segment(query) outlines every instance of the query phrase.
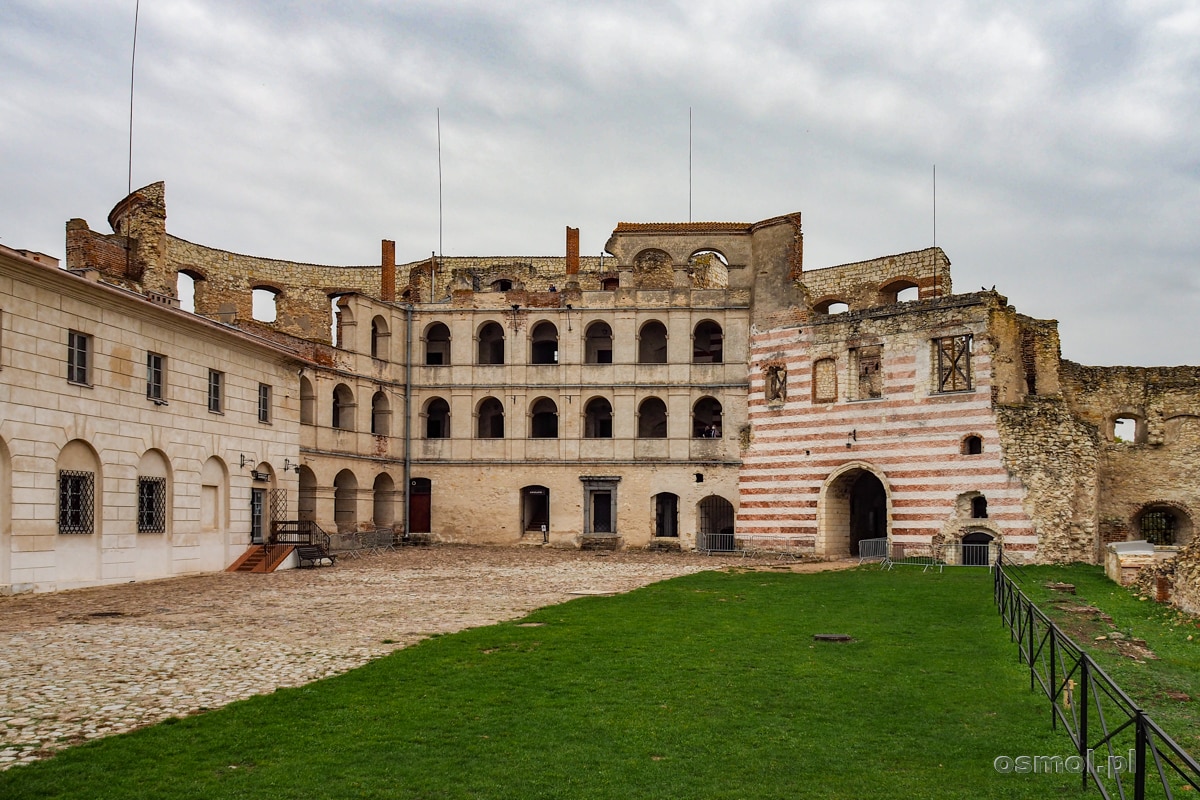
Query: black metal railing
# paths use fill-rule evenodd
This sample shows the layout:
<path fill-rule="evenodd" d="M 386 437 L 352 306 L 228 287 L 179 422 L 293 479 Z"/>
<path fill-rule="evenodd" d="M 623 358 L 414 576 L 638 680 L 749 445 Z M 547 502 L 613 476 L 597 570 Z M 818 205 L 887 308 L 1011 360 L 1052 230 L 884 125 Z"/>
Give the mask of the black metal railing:
<path fill-rule="evenodd" d="M 1036 756 L 1032 768 L 1037 770 L 1036 758 L 1042 758 L 1045 771 L 1079 771 L 1084 789 L 1092 782 L 1104 798 L 1174 798 L 1179 791 L 1200 790 L 1200 765 L 1144 712 L 1079 645 L 1074 642 L 1015 585 L 1001 554 L 994 570 L 994 598 L 1002 618 L 1018 648 L 1020 661 L 1030 667 L 1030 691 L 1040 691 L 1049 700 L 1052 727 L 1064 726 L 1077 752 L 1067 759 Z"/>

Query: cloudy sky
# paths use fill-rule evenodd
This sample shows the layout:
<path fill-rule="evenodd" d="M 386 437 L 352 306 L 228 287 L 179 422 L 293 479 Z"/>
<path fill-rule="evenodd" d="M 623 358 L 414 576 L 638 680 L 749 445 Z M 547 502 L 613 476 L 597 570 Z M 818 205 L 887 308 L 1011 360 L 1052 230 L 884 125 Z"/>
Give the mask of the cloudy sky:
<path fill-rule="evenodd" d="M 948 252 L 960 292 L 995 285 L 1023 314 L 1060 320 L 1064 357 L 1091 364 L 1200 364 L 1200 1 L 1015 0 L 1003 3 L 849 0 L 776 2 L 500 0 L 416 2 L 256 2 L 252 0 L 142 0 L 138 24 L 132 186 L 165 180 L 171 234 L 241 253 L 329 264 L 377 264 L 380 238 L 396 239 L 399 260 L 415 260 L 439 249 L 438 108 L 440 112 L 443 201 L 441 249 L 445 255 L 561 255 L 565 225 L 581 226 L 582 250 L 597 255 L 617 221 L 682 221 L 691 219 L 750 222 L 797 210 L 803 213 L 808 269 L 928 247 L 934 240 Z M 4 0 L 0 19 L 0 244 L 62 256 L 64 221 L 81 216 L 97 231 L 128 186 L 130 57 L 135 0 Z"/>

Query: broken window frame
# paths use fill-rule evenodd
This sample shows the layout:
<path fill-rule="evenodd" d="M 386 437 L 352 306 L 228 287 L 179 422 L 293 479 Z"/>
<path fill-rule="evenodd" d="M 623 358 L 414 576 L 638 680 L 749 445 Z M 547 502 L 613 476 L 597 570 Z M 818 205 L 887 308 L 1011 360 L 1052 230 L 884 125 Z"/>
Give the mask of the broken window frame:
<path fill-rule="evenodd" d="M 972 391 L 974 388 L 972 366 L 972 334 L 960 334 L 953 336 L 942 337 L 934 340 L 934 348 L 936 352 L 936 387 L 935 392 L 940 394 Z"/>

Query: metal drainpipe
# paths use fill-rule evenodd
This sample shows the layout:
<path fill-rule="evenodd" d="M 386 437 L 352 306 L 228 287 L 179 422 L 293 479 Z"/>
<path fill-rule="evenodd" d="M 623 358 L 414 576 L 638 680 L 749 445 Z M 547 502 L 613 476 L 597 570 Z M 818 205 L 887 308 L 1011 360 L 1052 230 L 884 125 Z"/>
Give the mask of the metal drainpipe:
<path fill-rule="evenodd" d="M 404 458 L 404 508 L 403 512 L 404 522 L 404 540 L 408 541 L 411 535 L 410 509 L 411 505 L 411 386 L 413 305 L 410 303 L 405 305 L 406 315 L 406 342 L 404 407 L 405 411 Z"/>

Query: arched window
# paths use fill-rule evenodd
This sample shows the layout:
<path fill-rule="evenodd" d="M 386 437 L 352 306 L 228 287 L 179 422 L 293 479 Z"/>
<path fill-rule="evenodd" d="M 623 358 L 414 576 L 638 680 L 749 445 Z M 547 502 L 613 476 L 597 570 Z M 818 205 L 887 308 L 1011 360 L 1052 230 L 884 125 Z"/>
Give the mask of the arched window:
<path fill-rule="evenodd" d="M 278 290 L 270 287 L 255 287 L 252 291 L 252 318 L 257 321 L 268 322 L 275 322 L 277 318 L 277 308 Z"/>
<path fill-rule="evenodd" d="M 535 325 L 531 332 L 531 350 L 530 363 L 542 365 L 557 364 L 559 355 L 557 327 L 552 323 L 544 321 Z"/>
<path fill-rule="evenodd" d="M 660 321 L 652 320 L 645 323 L 640 330 L 638 340 L 638 363 L 647 364 L 667 364 L 667 332 L 665 326 Z"/>
<path fill-rule="evenodd" d="M 1131 443 L 1141 443 L 1145 441 L 1145 427 L 1138 418 L 1132 415 L 1122 415 L 1114 418 L 1112 440 L 1116 442 Z"/>
<path fill-rule="evenodd" d="M 390 423 L 391 415 L 390 404 L 386 394 L 382 391 L 378 391 L 373 395 L 372 402 L 371 433 L 380 436 L 390 436 Z"/>
<path fill-rule="evenodd" d="M 693 430 L 692 434 L 694 438 L 722 438 L 722 406 L 714 397 L 704 397 L 697 401 L 693 408 Z"/>
<path fill-rule="evenodd" d="M 425 331 L 425 364 L 433 366 L 447 365 L 451 364 L 450 353 L 450 333 L 448 328 L 444 323 L 437 322 L 430 325 Z M 500 360 L 503 361 L 502 342 Z M 489 363 L 481 361 L 480 363 Z"/>
<path fill-rule="evenodd" d="M 585 364 L 605 364 L 612 363 L 613 347 L 611 327 L 606 322 L 598 321 L 590 324 L 586 329 L 585 342 Z"/>
<path fill-rule="evenodd" d="M 723 363 L 723 335 L 721 327 L 713 321 L 703 321 L 696 326 L 693 338 L 693 363 L 701 364 L 708 363 Z"/>
<path fill-rule="evenodd" d="M 492 291 L 497 292 L 506 292 L 511 291 L 513 287 L 513 283 L 511 279 L 498 279 L 492 282 L 491 287 Z"/>
<path fill-rule="evenodd" d="M 350 295 L 334 295 L 330 298 L 332 314 L 332 325 L 331 330 L 332 342 L 335 347 L 347 350 L 354 350 L 354 332 L 356 324 L 350 305 Z"/>
<path fill-rule="evenodd" d="M 103 509 L 103 484 L 99 459 L 94 449 L 85 441 L 77 439 L 67 443 L 60 452 L 58 459 L 58 533 L 63 534 L 99 534 L 103 515 L 95 513 L 97 509 Z"/>
<path fill-rule="evenodd" d="M 962 440 L 961 453 L 965 455 L 980 455 L 983 451 L 983 441 L 981 437 L 976 435 L 969 435 Z"/>
<path fill-rule="evenodd" d="M 913 301 L 919 299 L 919 289 L 915 282 L 905 279 L 897 279 L 880 288 L 880 304 L 890 304 Z"/>
<path fill-rule="evenodd" d="M 334 518 L 338 533 L 354 532 L 357 528 L 357 510 L 358 488 L 357 478 L 351 470 L 345 469 L 337 474 L 334 480 Z"/>
<path fill-rule="evenodd" d="M 666 406 L 662 399 L 655 397 L 649 397 L 642 401 L 638 410 L 638 438 L 667 438 L 667 419 Z"/>
<path fill-rule="evenodd" d="M 610 402 L 602 397 L 595 397 L 588 401 L 585 407 L 584 438 L 602 438 L 606 439 L 612 437 L 612 408 Z"/>
<path fill-rule="evenodd" d="M 493 365 L 505 363 L 505 340 L 503 328 L 497 322 L 487 322 L 479 329 L 478 338 L 478 354 L 477 363 L 483 365 Z"/>
<path fill-rule="evenodd" d="M 450 409 L 447 401 L 439 397 L 434 397 L 427 402 L 425 414 L 426 419 L 425 430 L 425 439 L 437 439 L 450 438 Z"/>
<path fill-rule="evenodd" d="M 382 316 L 377 316 L 373 318 L 371 326 L 371 356 L 376 359 L 385 360 L 389 359 L 389 352 L 390 334 L 387 322 Z"/>
<path fill-rule="evenodd" d="M 487 397 L 479 403 L 477 414 L 477 438 L 485 439 L 504 438 L 504 410 L 500 401 L 492 397 Z"/>
<path fill-rule="evenodd" d="M 195 313 L 196 303 L 196 293 L 204 279 L 201 274 L 190 271 L 182 270 L 177 273 L 176 290 L 181 309 L 191 313 Z"/>
<path fill-rule="evenodd" d="M 170 471 L 165 455 L 160 450 L 149 450 L 139 459 L 138 472 L 137 528 L 138 533 L 166 533 L 174 505 L 171 500 Z"/>
<path fill-rule="evenodd" d="M 1168 506 L 1153 505 L 1144 509 L 1137 520 L 1137 529 L 1141 538 L 1155 545 L 1164 546 L 1177 546 L 1186 544 L 1191 540 L 1192 523 L 1189 517 L 1184 513 Z"/>
<path fill-rule="evenodd" d="M 353 394 L 349 387 L 344 384 L 338 384 L 333 391 L 332 400 L 332 411 L 331 422 L 333 429 L 354 430 L 355 403 Z"/>
<path fill-rule="evenodd" d="M 301 424 L 316 425 L 316 394 L 312 383 L 307 377 L 301 376 L 299 393 L 300 401 L 300 420 Z"/>
<path fill-rule="evenodd" d="M 850 309 L 846 302 L 836 299 L 830 299 L 818 303 L 813 306 L 813 312 L 820 314 L 834 315 L 844 313 Z"/>
<path fill-rule="evenodd" d="M 548 398 L 540 398 L 534 402 L 531 408 L 530 438 L 558 438 L 558 411 L 555 402 Z"/>

